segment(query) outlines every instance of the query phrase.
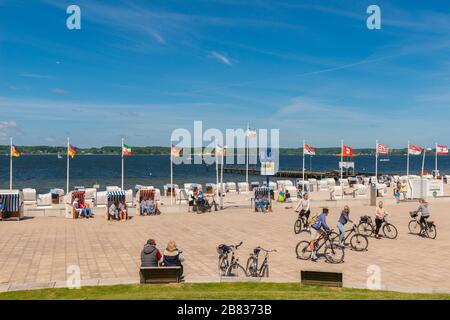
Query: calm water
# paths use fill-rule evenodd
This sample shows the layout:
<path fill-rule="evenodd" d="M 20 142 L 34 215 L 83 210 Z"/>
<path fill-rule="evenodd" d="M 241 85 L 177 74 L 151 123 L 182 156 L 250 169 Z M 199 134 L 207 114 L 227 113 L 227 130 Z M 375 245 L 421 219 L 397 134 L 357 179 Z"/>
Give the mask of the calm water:
<path fill-rule="evenodd" d="M 47 192 L 52 188 L 60 188 L 65 189 L 66 181 L 66 158 L 59 159 L 54 155 L 27 155 L 14 159 L 13 187 L 21 189 L 27 187 L 36 188 L 40 194 Z M 89 187 L 97 183 L 103 191 L 107 185 L 115 185 L 120 186 L 121 180 L 121 156 L 80 155 L 71 160 L 71 186 L 84 186 Z M 134 188 L 135 184 L 150 185 L 161 187 L 165 184 L 170 183 L 170 156 L 133 156 L 125 159 L 125 188 Z M 174 183 L 195 182 L 200 183 L 215 182 L 215 166 L 207 168 L 203 165 L 174 165 Z M 339 158 L 335 156 L 315 156 L 306 158 L 305 167 L 316 171 L 337 170 Z M 379 162 L 379 173 L 393 173 L 406 174 L 406 156 L 391 156 L 389 162 Z M 360 156 L 355 159 L 356 172 L 375 172 L 374 156 Z M 9 188 L 9 158 L 3 155 L 0 158 L 0 189 Z M 298 156 L 280 156 L 280 169 L 295 169 L 300 170 L 302 158 Z M 415 174 L 420 171 L 422 156 L 415 156 L 410 158 L 410 171 Z M 442 155 L 439 159 L 439 169 L 443 172 L 450 174 L 450 157 Z M 245 175 L 224 174 L 224 181 L 245 181 Z M 426 160 L 426 170 L 434 170 L 434 156 L 430 155 Z M 249 176 L 251 181 L 263 180 L 258 176 Z"/>

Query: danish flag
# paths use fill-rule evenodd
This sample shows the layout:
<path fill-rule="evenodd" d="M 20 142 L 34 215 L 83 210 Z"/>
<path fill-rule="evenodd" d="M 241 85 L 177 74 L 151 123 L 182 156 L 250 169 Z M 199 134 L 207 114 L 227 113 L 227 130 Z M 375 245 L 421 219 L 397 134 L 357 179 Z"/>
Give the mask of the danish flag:
<path fill-rule="evenodd" d="M 438 145 L 436 147 L 436 153 L 439 155 L 444 155 L 449 153 L 448 146 Z"/>
<path fill-rule="evenodd" d="M 309 155 L 315 155 L 316 153 L 316 148 L 312 147 L 312 146 L 305 143 L 304 146 L 304 154 Z"/>
<path fill-rule="evenodd" d="M 411 145 L 409 145 L 408 149 L 408 153 L 411 155 L 420 155 L 422 152 L 423 148 L 419 146 Z"/>

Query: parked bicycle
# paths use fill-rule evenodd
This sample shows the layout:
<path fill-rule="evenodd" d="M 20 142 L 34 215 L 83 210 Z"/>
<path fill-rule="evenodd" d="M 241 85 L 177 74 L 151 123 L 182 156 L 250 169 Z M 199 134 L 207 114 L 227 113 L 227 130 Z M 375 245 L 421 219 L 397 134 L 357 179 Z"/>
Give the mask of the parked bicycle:
<path fill-rule="evenodd" d="M 269 277 L 269 252 L 276 252 L 276 249 L 271 250 L 267 250 L 259 246 L 253 250 L 253 251 L 247 261 L 246 272 L 247 276 L 254 277 Z M 263 261 L 259 267 L 259 257 L 261 252 L 265 253 Z"/>
<path fill-rule="evenodd" d="M 366 251 L 368 247 L 369 242 L 367 236 L 359 233 L 357 226 L 354 224 L 352 224 L 352 228 L 348 230 L 345 231 L 344 244 L 345 246 L 347 239 L 351 238 L 350 239 L 350 245 L 352 250 L 359 251 Z M 339 244 L 339 235 L 338 235 L 333 238 L 332 237 L 332 241 Z"/>
<path fill-rule="evenodd" d="M 337 234 L 336 232 L 330 232 L 326 233 L 324 232 L 315 243 L 315 251 L 319 254 L 320 250 L 323 250 L 323 254 L 328 262 L 335 264 L 344 262 L 345 253 L 344 249 L 332 240 Z M 305 260 L 309 260 L 312 256 L 312 252 L 310 248 L 310 241 L 303 240 L 299 242 L 296 247 L 296 254 L 298 259 Z"/>
<path fill-rule="evenodd" d="M 235 251 L 241 246 L 243 242 L 238 243 L 240 244 L 234 245 L 228 245 L 222 244 L 217 247 L 217 251 L 219 254 L 218 268 L 220 276 L 237 276 L 235 277 L 243 276 L 247 276 L 246 271 L 243 266 L 239 265 L 239 260 L 236 256 Z"/>
<path fill-rule="evenodd" d="M 417 211 L 413 211 L 409 213 L 412 219 L 409 223 L 408 227 L 411 234 L 422 235 L 420 236 L 426 237 L 431 239 L 435 239 L 437 235 L 437 230 L 436 226 L 433 221 L 426 221 L 426 226 L 425 224 L 420 222 L 420 216 L 418 212 Z"/>
<path fill-rule="evenodd" d="M 371 235 L 375 234 L 376 227 L 371 218 L 372 217 L 366 216 L 362 216 L 359 223 L 357 227 L 360 234 L 367 236 L 371 236 Z M 397 228 L 392 224 L 387 221 L 385 216 L 382 222 L 380 229 L 383 233 L 385 237 L 389 239 L 393 239 L 397 238 L 398 234 Z"/>
<path fill-rule="evenodd" d="M 301 233 L 303 231 L 308 231 L 309 223 L 304 211 L 300 211 L 297 219 L 294 224 L 294 233 L 297 234 Z"/>

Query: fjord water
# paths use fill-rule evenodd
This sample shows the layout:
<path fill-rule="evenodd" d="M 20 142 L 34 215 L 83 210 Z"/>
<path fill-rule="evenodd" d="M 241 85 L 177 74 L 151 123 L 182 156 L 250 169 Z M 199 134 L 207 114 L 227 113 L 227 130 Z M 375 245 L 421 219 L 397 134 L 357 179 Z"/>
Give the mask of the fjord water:
<path fill-rule="evenodd" d="M 18 158 L 14 158 L 13 171 L 13 187 L 17 189 L 27 188 L 35 188 L 40 193 L 46 193 L 52 188 L 66 188 L 66 158 L 58 159 L 56 155 L 24 155 Z M 117 155 L 77 155 L 70 163 L 70 180 L 71 190 L 75 186 L 91 187 L 95 184 L 100 184 L 100 190 L 104 190 L 107 185 L 121 185 L 121 157 Z M 153 185 L 160 188 L 165 184 L 170 183 L 170 157 L 166 155 L 136 155 L 125 158 L 125 188 L 134 188 L 135 184 L 148 185 Z M 174 183 L 181 184 L 189 182 L 204 183 L 214 183 L 216 179 L 215 166 L 207 166 L 203 165 L 174 165 Z M 307 156 L 305 162 L 305 169 L 316 171 L 329 171 L 338 169 L 339 156 Z M 379 162 L 379 173 L 406 174 L 406 156 L 390 156 L 388 162 Z M 362 156 L 355 157 L 355 170 L 360 173 L 372 173 L 376 170 L 374 156 Z M 0 189 L 9 189 L 9 157 L 2 155 L 0 159 Z M 300 170 L 303 159 L 299 156 L 280 156 L 280 169 L 291 169 Z M 411 156 L 410 161 L 410 174 L 417 174 L 421 170 L 422 156 Z M 440 156 L 439 161 L 439 169 L 444 173 L 450 174 L 450 156 Z M 224 181 L 245 181 L 245 175 L 229 174 L 224 174 Z M 434 169 L 434 154 L 427 155 L 425 170 L 430 171 Z M 250 176 L 249 181 L 263 181 L 261 176 Z"/>

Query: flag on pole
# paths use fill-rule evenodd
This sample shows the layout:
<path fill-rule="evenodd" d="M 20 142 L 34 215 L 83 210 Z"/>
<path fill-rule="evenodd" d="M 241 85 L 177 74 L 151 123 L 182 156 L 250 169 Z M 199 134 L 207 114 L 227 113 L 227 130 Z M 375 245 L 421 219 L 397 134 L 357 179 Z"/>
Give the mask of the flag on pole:
<path fill-rule="evenodd" d="M 13 144 L 11 147 L 11 156 L 14 157 L 20 157 L 21 155 L 21 154 Z"/>
<path fill-rule="evenodd" d="M 381 144 L 378 144 L 377 147 L 377 153 L 380 154 L 388 154 L 389 152 L 389 147 L 385 146 Z"/>
<path fill-rule="evenodd" d="M 257 136 L 257 134 L 256 130 L 252 129 L 248 129 L 247 132 L 247 137 L 252 138 Z"/>
<path fill-rule="evenodd" d="M 408 148 L 408 154 L 413 155 L 420 155 L 422 153 L 423 149 L 422 147 L 413 145 L 409 145 Z"/>
<path fill-rule="evenodd" d="M 76 156 L 76 151 L 74 147 L 73 146 L 69 144 L 68 147 L 68 153 L 71 158 L 74 158 L 75 154 Z"/>
<path fill-rule="evenodd" d="M 123 144 L 122 151 L 122 155 L 125 156 L 131 156 L 132 154 L 132 152 L 131 147 L 125 144 Z"/>
<path fill-rule="evenodd" d="M 315 155 L 316 153 L 316 148 L 315 148 L 310 145 L 305 143 L 304 146 L 304 154 L 307 155 Z"/>
<path fill-rule="evenodd" d="M 436 153 L 439 155 L 444 155 L 449 153 L 449 151 L 448 146 L 441 145 L 437 145 L 436 148 Z"/>
<path fill-rule="evenodd" d="M 353 154 L 353 148 L 345 145 L 342 145 L 342 155 L 345 156 L 352 156 Z"/>
<path fill-rule="evenodd" d="M 171 156 L 176 158 L 180 157 L 180 155 L 181 149 L 176 147 L 173 144 L 171 147 Z"/>

